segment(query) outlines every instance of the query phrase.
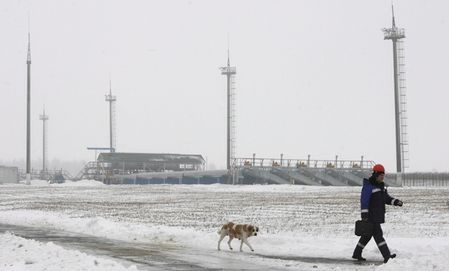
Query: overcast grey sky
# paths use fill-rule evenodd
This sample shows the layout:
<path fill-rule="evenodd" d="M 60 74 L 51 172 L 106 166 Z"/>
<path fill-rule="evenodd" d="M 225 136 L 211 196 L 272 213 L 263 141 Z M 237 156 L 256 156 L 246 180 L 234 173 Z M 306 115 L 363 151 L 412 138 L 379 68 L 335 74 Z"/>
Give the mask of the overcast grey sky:
<path fill-rule="evenodd" d="M 280 153 L 289 158 L 333 159 L 337 154 L 342 159 L 367 159 L 382 163 L 391 171 L 395 171 L 395 145 L 392 49 L 391 41 L 383 40 L 382 27 L 391 27 L 391 1 L 329 0 L 287 1 L 60 1 L 8 1 L 0 1 L 0 101 L 2 130 L 0 134 L 0 160 L 24 159 L 26 154 L 26 61 L 28 14 L 31 22 L 32 78 L 32 160 L 42 157 L 42 124 L 39 117 L 44 105 L 50 117 L 48 124 L 48 154 L 50 159 L 73 160 L 92 160 L 94 154 L 85 148 L 89 146 L 108 147 L 108 106 L 104 99 L 111 77 L 113 93 L 117 96 L 117 149 L 121 152 L 156 152 L 202 154 L 213 168 L 224 168 L 226 156 L 226 81 L 218 69 L 226 64 L 228 36 L 230 41 L 231 64 L 237 67 L 236 85 L 237 99 L 237 156 L 279 157 Z M 396 24 L 406 30 L 405 46 L 410 148 L 410 171 L 449 171 L 449 75 L 449 1 L 404 0 L 395 2 Z"/>

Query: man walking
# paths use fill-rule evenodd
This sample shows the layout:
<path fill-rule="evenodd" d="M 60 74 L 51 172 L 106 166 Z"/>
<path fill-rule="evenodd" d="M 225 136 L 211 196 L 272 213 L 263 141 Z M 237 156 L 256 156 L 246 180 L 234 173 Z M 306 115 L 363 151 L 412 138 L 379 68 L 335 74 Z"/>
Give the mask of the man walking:
<path fill-rule="evenodd" d="M 393 198 L 388 194 L 384 184 L 385 168 L 380 164 L 376 164 L 373 168 L 373 172 L 370 178 L 363 180 L 363 186 L 361 194 L 361 219 L 373 223 L 373 231 L 372 235 L 361 236 L 359 241 L 355 248 L 352 258 L 356 259 L 359 261 L 365 261 L 366 259 L 362 257 L 362 250 L 373 236 L 384 259 L 384 263 L 387 263 L 390 258 L 395 258 L 397 254 L 391 254 L 383 235 L 381 224 L 385 222 L 385 204 L 398 206 L 402 206 L 404 204 L 401 200 Z"/>

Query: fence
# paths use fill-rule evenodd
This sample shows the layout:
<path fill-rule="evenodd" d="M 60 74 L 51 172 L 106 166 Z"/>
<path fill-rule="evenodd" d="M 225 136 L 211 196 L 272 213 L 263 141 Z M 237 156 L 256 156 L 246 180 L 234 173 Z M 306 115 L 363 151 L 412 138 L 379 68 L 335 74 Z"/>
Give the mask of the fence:
<path fill-rule="evenodd" d="M 402 186 L 411 187 L 449 187 L 449 173 L 404 173 L 399 176 L 401 180 Z M 397 174 L 391 174 L 393 178 L 398 178 Z"/>

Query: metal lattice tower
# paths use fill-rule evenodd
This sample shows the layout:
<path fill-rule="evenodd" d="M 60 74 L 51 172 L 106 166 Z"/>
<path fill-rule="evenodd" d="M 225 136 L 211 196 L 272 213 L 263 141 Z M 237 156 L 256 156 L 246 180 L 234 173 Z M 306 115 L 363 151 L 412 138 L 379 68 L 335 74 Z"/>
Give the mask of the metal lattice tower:
<path fill-rule="evenodd" d="M 222 75 L 226 75 L 227 79 L 227 162 L 226 160 L 227 165 L 227 169 L 230 170 L 232 162 L 235 157 L 235 130 L 236 126 L 235 113 L 235 83 L 236 67 L 231 67 L 230 64 L 229 50 L 228 55 L 227 66 L 220 68 Z"/>
<path fill-rule="evenodd" d="M 30 184 L 31 176 L 31 161 L 30 152 L 31 148 L 30 131 L 30 126 L 31 122 L 30 113 L 31 107 L 30 109 L 31 93 L 31 73 L 30 75 L 31 69 L 31 61 L 30 40 L 30 33 L 28 33 L 28 41 L 27 62 L 26 60 L 27 66 L 27 121 L 26 152 L 26 184 Z"/>
<path fill-rule="evenodd" d="M 40 115 L 39 119 L 43 121 L 43 162 L 42 171 L 45 175 L 48 171 L 47 166 L 47 153 L 48 155 L 47 148 L 47 121 L 49 120 L 49 116 L 45 114 L 45 108 L 42 115 Z"/>
<path fill-rule="evenodd" d="M 408 168 L 408 156 L 409 148 L 408 144 L 407 119 L 406 108 L 407 103 L 406 99 L 405 68 L 405 59 L 403 38 L 405 38 L 405 30 L 402 28 L 397 28 L 395 24 L 394 10 L 392 5 L 392 27 L 383 29 L 385 40 L 392 40 L 393 44 L 393 54 L 394 76 L 394 86 L 395 108 L 396 143 L 396 154 L 397 172 L 400 173 L 404 172 L 405 168 Z"/>
<path fill-rule="evenodd" d="M 109 102 L 109 107 L 110 123 L 109 128 L 110 142 L 110 152 L 115 152 L 116 150 L 116 127 L 115 108 L 116 96 L 113 96 L 112 93 L 111 80 L 110 83 L 110 90 L 109 94 L 105 95 L 105 101 Z"/>

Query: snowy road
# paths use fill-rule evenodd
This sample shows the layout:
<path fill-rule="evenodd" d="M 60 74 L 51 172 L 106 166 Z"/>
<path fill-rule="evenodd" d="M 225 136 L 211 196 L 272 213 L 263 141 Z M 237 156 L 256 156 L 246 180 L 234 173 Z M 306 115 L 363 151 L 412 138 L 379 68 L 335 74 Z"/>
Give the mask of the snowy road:
<path fill-rule="evenodd" d="M 234 259 L 228 254 L 207 253 L 197 249 L 188 249 L 180 247 L 165 245 L 138 244 L 129 242 L 119 241 L 74 233 L 59 231 L 55 230 L 4 224 L 0 224 L 0 233 L 7 232 L 12 232 L 17 236 L 42 242 L 52 242 L 67 248 L 80 250 L 94 255 L 107 257 L 119 260 L 125 266 L 135 265 L 140 270 L 243 270 L 262 270 L 265 266 Z M 203 260 L 199 264 L 197 260 L 200 256 Z"/>
<path fill-rule="evenodd" d="M 11 232 L 18 236 L 43 242 L 51 242 L 72 249 L 76 249 L 96 255 L 116 259 L 126 266 L 134 265 L 141 270 L 264 270 L 266 266 L 257 264 L 232 258 L 232 253 L 221 253 L 220 255 L 196 249 L 188 249 L 179 247 L 147 244 L 139 244 L 73 233 L 41 228 L 14 225 L 0 224 L 0 233 L 7 232 Z M 293 261 L 305 263 L 333 265 L 347 266 L 362 265 L 380 265 L 382 261 L 355 262 L 351 259 L 316 257 L 286 256 L 278 255 L 267 255 L 255 253 L 248 256 L 253 260 L 260 258 L 273 259 L 290 262 Z M 270 270 L 285 270 L 278 268 L 270 267 Z M 200 257 L 202 261 L 195 260 Z"/>
<path fill-rule="evenodd" d="M 110 258 L 129 268 L 133 265 L 139 270 L 306 270 L 317 268 L 321 270 L 391 270 L 402 268 L 409 270 L 445 270 L 449 262 L 449 188 L 391 188 L 390 194 L 404 201 L 404 208 L 387 207 L 387 222 L 383 227 L 386 239 L 391 249 L 399 257 L 385 265 L 378 266 L 381 257 L 374 242 L 369 243 L 363 255 L 369 259 L 368 265 L 358 266 L 349 258 L 358 239 L 353 234 L 353 222 L 359 218 L 359 201 L 360 187 L 320 187 L 280 185 L 274 186 L 176 185 L 122 186 L 86 185 L 6 185 L 0 187 L 0 224 L 9 225 L 20 226 L 22 230 L 14 229 L 15 234 L 44 243 L 51 242 L 92 255 Z M 233 241 L 234 251 L 229 251 L 223 242 L 221 251 L 216 250 L 218 228 L 226 221 L 257 224 L 261 230 L 260 235 L 249 240 L 256 252 L 250 252 L 244 245 L 244 253 L 238 252 L 238 241 Z M 12 237 L 8 235 L 0 238 L 7 244 Z M 38 235 L 34 229 L 41 231 Z"/>

